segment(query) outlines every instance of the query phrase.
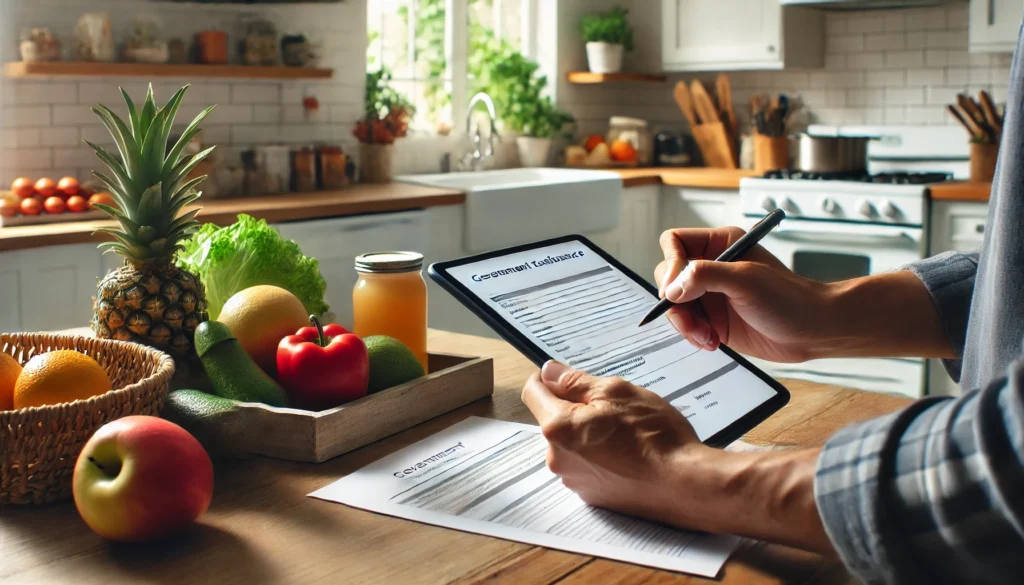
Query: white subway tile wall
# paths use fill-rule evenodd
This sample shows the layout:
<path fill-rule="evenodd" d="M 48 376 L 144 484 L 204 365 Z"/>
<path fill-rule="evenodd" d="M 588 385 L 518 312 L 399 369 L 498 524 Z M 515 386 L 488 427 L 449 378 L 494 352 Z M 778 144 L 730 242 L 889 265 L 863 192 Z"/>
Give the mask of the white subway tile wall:
<path fill-rule="evenodd" d="M 125 108 L 118 87 L 124 87 L 138 105 L 143 99 L 150 80 L 161 105 L 185 82 L 192 83 L 177 117 L 182 129 L 204 106 L 218 104 L 204 124 L 203 142 L 218 145 L 217 156 L 236 165 L 240 152 L 255 145 L 280 142 L 295 146 L 319 143 L 339 144 L 354 156 L 359 151 L 350 129 L 361 112 L 365 69 L 366 0 L 347 0 L 341 3 L 282 5 L 202 6 L 202 19 L 196 19 L 196 5 L 159 4 L 146 0 L 88 0 L 88 11 L 108 11 L 119 43 L 129 35 L 135 14 L 156 15 L 162 23 L 165 37 L 180 37 L 190 42 L 196 31 L 219 27 L 229 32 L 232 48 L 241 39 L 244 19 L 250 15 L 262 16 L 275 23 L 280 33 L 304 33 L 320 46 L 322 67 L 334 68 L 334 79 L 274 81 L 154 78 L 93 78 L 0 79 L 0 186 L 20 175 L 58 178 L 68 175 L 90 180 L 90 170 L 103 167 L 82 139 L 112 147 L 112 139 L 89 108 L 100 102 L 122 114 Z M 0 0 L 0 60 L 18 60 L 16 39 L 23 28 L 46 25 L 58 35 L 69 55 L 72 47 L 74 22 L 85 9 L 82 0 Z M 321 106 L 312 116 L 305 115 L 303 97 L 316 96 Z"/>
<path fill-rule="evenodd" d="M 1011 54 L 968 54 L 967 1 L 959 1 L 940 6 L 868 11 L 827 11 L 825 68 L 811 71 L 751 71 L 729 72 L 737 114 L 744 124 L 749 122 L 749 98 L 754 92 L 787 93 L 799 96 L 809 109 L 812 122 L 826 124 L 890 124 L 939 125 L 955 123 L 943 108 L 960 92 L 990 91 L 997 102 L 1006 100 Z M 605 132 L 611 115 L 629 115 L 648 120 L 654 128 L 686 128 L 686 122 L 674 106 L 671 97 L 672 86 L 680 79 L 702 78 L 711 86 L 714 75 L 671 75 L 667 84 L 644 87 L 587 86 L 587 91 L 565 91 L 569 101 L 559 101 L 579 119 L 580 133 Z"/>

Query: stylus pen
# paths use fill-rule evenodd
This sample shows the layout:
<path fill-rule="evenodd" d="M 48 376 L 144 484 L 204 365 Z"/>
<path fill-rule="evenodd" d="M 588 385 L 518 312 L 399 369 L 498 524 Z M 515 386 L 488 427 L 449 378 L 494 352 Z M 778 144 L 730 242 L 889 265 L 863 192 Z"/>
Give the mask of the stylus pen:
<path fill-rule="evenodd" d="M 769 213 L 745 234 L 722 253 L 715 261 L 722 262 L 729 262 L 737 260 L 746 254 L 785 218 L 785 213 L 780 209 L 775 209 Z M 675 304 L 667 298 L 663 298 L 645 315 L 639 325 L 641 327 L 649 323 L 664 314 Z"/>

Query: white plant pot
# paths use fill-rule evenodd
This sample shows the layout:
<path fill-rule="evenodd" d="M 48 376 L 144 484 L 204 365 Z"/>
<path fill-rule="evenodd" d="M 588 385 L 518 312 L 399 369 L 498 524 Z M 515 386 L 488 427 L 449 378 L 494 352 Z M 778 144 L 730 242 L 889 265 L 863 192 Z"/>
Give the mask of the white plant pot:
<path fill-rule="evenodd" d="M 517 148 L 519 153 L 520 163 L 522 167 L 542 167 L 546 165 L 552 144 L 551 138 L 542 138 L 521 136 L 516 139 Z"/>
<path fill-rule="evenodd" d="M 621 71 L 624 48 L 622 44 L 614 44 L 603 42 L 587 42 L 586 47 L 589 68 L 591 72 L 598 73 L 616 73 Z"/>

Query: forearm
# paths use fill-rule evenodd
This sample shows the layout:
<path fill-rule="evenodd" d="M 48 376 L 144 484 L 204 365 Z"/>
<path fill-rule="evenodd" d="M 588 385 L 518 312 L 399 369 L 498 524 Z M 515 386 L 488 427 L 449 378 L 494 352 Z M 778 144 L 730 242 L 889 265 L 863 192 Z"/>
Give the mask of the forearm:
<path fill-rule="evenodd" d="M 822 553 L 835 554 L 823 527 L 814 498 L 814 478 L 819 449 L 808 449 L 777 452 L 735 453 L 706 449 L 699 455 L 701 463 L 677 466 L 679 473 L 674 474 L 676 493 L 692 493 L 696 489 L 703 494 L 699 510 L 674 510 L 678 524 L 717 533 L 734 534 L 781 543 Z"/>
<path fill-rule="evenodd" d="M 828 285 L 825 289 L 827 312 L 835 318 L 826 327 L 828 342 L 822 345 L 820 357 L 922 357 L 947 358 L 954 357 L 954 350 L 944 329 L 937 309 L 927 288 L 913 272 L 905 270 L 849 280 Z"/>

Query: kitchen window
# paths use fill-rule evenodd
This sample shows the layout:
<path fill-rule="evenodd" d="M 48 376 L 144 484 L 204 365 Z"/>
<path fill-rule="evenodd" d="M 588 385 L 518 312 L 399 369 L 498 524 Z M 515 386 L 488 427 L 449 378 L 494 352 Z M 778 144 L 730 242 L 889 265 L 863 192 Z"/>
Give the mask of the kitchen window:
<path fill-rule="evenodd" d="M 461 125 L 473 85 L 473 64 L 469 56 L 475 47 L 493 38 L 504 40 L 530 58 L 535 51 L 535 26 L 538 0 L 368 0 L 368 26 L 367 71 L 378 71 L 383 65 L 392 73 L 391 85 L 411 100 L 417 110 L 411 126 L 414 131 L 427 134 L 444 133 L 449 129 L 462 130 Z"/>

